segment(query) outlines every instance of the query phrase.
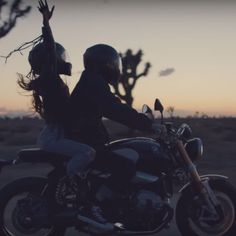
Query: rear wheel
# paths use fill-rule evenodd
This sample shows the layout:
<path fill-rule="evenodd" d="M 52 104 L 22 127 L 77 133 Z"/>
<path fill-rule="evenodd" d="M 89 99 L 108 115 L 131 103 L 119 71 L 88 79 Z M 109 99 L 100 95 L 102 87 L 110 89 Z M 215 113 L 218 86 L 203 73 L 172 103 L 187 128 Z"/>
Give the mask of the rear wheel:
<path fill-rule="evenodd" d="M 3 236 L 63 236 L 65 232 L 66 228 L 62 225 L 48 225 L 45 227 L 40 226 L 33 223 L 31 217 L 27 215 L 27 211 L 22 211 L 20 205 L 21 204 L 25 204 L 26 200 L 32 202 L 35 211 L 39 211 L 44 212 L 40 209 L 42 209 L 40 194 L 47 183 L 45 178 L 41 177 L 29 177 L 25 178 L 19 179 L 11 183 L 6 185 L 0 192 L 0 235 Z M 22 209 L 24 209 L 24 205 Z"/>
<path fill-rule="evenodd" d="M 224 180 L 220 179 L 218 180 L 210 180 L 209 182 L 210 186 L 214 193 L 220 205 L 223 212 L 223 216 L 221 220 L 214 217 L 207 207 L 198 207 L 194 200 L 193 200 L 195 196 L 189 187 L 183 194 L 180 198 L 177 204 L 176 211 L 176 219 L 177 225 L 180 231 L 183 236 L 236 236 L 236 222 L 235 218 L 236 214 L 236 189 L 230 184 Z"/>

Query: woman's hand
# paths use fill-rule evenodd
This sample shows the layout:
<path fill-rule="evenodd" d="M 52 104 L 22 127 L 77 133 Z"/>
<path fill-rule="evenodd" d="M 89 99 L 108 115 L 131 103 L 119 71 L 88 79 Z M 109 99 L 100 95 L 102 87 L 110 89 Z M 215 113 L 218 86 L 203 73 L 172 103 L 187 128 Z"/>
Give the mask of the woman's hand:
<path fill-rule="evenodd" d="M 44 25 L 48 25 L 49 23 L 50 18 L 52 17 L 53 13 L 55 7 L 53 6 L 50 11 L 47 3 L 47 0 L 45 0 L 43 3 L 43 0 L 39 0 L 38 3 L 39 3 L 39 7 L 38 8 L 41 13 L 43 16 L 43 23 Z"/>

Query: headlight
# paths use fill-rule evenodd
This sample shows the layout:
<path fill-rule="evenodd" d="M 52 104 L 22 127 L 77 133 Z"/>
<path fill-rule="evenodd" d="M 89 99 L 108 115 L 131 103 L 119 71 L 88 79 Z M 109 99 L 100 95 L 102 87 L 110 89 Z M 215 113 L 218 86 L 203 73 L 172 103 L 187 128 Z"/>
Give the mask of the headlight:
<path fill-rule="evenodd" d="M 188 139 L 190 138 L 192 134 L 192 130 L 191 130 L 190 126 L 184 123 L 184 124 L 181 125 L 177 131 L 177 136 L 181 138 Z"/>
<path fill-rule="evenodd" d="M 192 161 L 194 162 L 202 158 L 203 154 L 203 147 L 202 140 L 199 138 L 195 138 L 190 140 L 185 144 L 185 148 Z"/>

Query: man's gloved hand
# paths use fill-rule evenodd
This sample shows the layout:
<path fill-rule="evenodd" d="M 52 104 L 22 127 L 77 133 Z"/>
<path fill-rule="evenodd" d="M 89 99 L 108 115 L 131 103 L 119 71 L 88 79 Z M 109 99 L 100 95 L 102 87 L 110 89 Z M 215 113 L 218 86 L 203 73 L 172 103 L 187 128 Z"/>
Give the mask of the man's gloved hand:
<path fill-rule="evenodd" d="M 167 132 L 166 126 L 162 124 L 154 123 L 153 123 L 151 129 L 155 132 L 153 133 L 160 135 L 168 133 Z"/>

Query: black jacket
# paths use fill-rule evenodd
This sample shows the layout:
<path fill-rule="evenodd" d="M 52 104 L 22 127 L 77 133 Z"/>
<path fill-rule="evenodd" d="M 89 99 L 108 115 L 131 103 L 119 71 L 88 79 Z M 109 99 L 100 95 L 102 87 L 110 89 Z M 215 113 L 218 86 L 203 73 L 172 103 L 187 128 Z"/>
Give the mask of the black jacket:
<path fill-rule="evenodd" d="M 69 124 L 68 133 L 72 138 L 79 140 L 90 145 L 95 146 L 107 143 L 109 140 L 108 134 L 102 122 L 102 116 L 123 124 L 131 128 L 145 131 L 151 128 L 152 121 L 143 114 L 139 113 L 135 110 L 127 105 L 121 103 L 120 99 L 115 96 L 110 90 L 108 83 L 100 76 L 85 70 L 82 74 L 80 79 L 73 91 L 70 98 L 70 102 L 69 112 L 70 112 L 68 124 Z"/>
<path fill-rule="evenodd" d="M 44 57 L 39 59 L 43 61 L 42 69 L 41 67 L 40 76 L 33 82 L 37 84 L 37 93 L 42 97 L 43 105 L 43 117 L 47 124 L 52 124 L 56 125 L 63 126 L 66 121 L 66 111 L 68 104 L 70 95 L 68 86 L 66 85 L 60 77 L 58 71 L 56 46 L 50 26 L 45 26 L 42 28 L 43 36 L 43 44 L 45 48 L 45 51 L 43 51 Z"/>

